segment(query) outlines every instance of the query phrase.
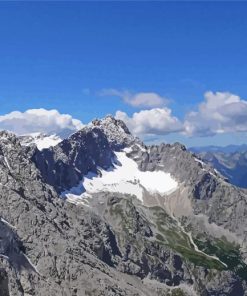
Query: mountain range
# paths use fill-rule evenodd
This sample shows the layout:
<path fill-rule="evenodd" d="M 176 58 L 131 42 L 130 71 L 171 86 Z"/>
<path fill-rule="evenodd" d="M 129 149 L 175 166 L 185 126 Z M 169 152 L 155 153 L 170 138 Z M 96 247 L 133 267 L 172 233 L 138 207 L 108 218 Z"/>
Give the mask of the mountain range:
<path fill-rule="evenodd" d="M 189 150 L 195 153 L 203 153 L 207 152 L 218 153 L 226 153 L 226 154 L 238 152 L 243 152 L 247 151 L 247 144 L 242 144 L 240 145 L 236 145 L 218 146 L 213 146 L 215 145 L 207 146 L 191 147 L 187 150 Z"/>
<path fill-rule="evenodd" d="M 202 148 L 192 148 L 191 151 L 194 151 L 198 156 L 200 158 L 205 162 L 211 165 L 224 176 L 229 180 L 229 182 L 236 186 L 242 187 L 243 188 L 247 188 L 247 145 L 234 146 L 236 145 L 232 145 L 224 147 L 211 146 Z"/>
<path fill-rule="evenodd" d="M 233 185 L 216 169 L 179 143 L 146 146 L 142 141 L 131 134 L 123 121 L 108 116 L 100 120 L 96 120 L 65 139 L 58 139 L 54 134 L 45 146 L 41 146 L 42 139 L 47 139 L 46 135 L 24 136 L 20 137 L 5 131 L 0 132 L 0 283 L 0 295 L 9 296 L 18 295 L 67 296 L 95 295 L 166 296 L 214 296 L 240 296 L 247 295 L 247 240 L 246 235 L 247 219 L 247 191 Z"/>

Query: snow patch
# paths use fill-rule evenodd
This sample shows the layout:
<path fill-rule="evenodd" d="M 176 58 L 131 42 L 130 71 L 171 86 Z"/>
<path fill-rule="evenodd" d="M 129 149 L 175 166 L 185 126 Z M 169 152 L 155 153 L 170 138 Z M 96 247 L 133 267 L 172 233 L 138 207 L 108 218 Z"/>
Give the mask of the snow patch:
<path fill-rule="evenodd" d="M 122 150 L 127 153 L 128 153 L 132 152 L 133 148 L 132 150 L 132 146 L 128 147 L 127 147 Z"/>
<path fill-rule="evenodd" d="M 40 274 L 37 268 L 31 261 L 27 255 L 23 253 L 24 256 L 30 265 L 34 270 L 36 273 L 40 275 Z"/>
<path fill-rule="evenodd" d="M 70 200 L 87 197 L 95 193 L 107 191 L 110 192 L 117 192 L 121 193 L 134 195 L 143 202 L 143 194 L 145 190 L 153 194 L 157 193 L 162 195 L 170 193 L 177 189 L 178 183 L 172 178 L 170 174 L 162 171 L 140 171 L 136 162 L 127 156 L 125 152 L 115 152 L 116 157 L 114 166 L 107 170 L 103 170 L 102 168 L 98 168 L 100 174 L 97 174 L 90 172 L 83 178 L 82 182 L 76 187 L 71 188 L 70 190 L 62 193 L 62 197 Z"/>
<path fill-rule="evenodd" d="M 4 160 L 9 170 L 11 171 L 11 170 L 7 157 L 4 156 Z"/>
<path fill-rule="evenodd" d="M 8 260 L 9 260 L 9 257 L 3 254 L 0 254 L 0 257 L 5 259 Z"/>
<path fill-rule="evenodd" d="M 203 166 L 206 164 L 201 160 L 195 157 L 194 156 L 194 160 L 199 163 Z"/>
<path fill-rule="evenodd" d="M 40 150 L 54 146 L 61 142 L 62 140 L 60 137 L 54 134 L 50 135 L 46 135 L 41 133 L 31 133 L 31 134 L 24 136 L 22 136 L 22 142 L 21 140 L 22 145 L 27 146 L 33 143 L 36 144 L 37 148 Z"/>
<path fill-rule="evenodd" d="M 55 135 L 49 135 L 51 136 L 47 136 L 40 138 L 35 139 L 34 142 L 37 146 L 38 149 L 40 150 L 54 146 L 61 142 L 62 140 L 61 138 Z"/>
<path fill-rule="evenodd" d="M 123 149 L 124 152 L 129 153 L 133 151 L 133 149 L 135 146 L 138 147 L 139 150 L 143 152 L 147 152 L 147 149 L 143 146 L 139 144 L 137 144 L 135 143 L 134 145 L 127 147 Z"/>
<path fill-rule="evenodd" d="M 0 220 L 2 222 L 11 228 L 16 229 L 16 227 L 11 224 L 7 221 L 1 217 Z"/>

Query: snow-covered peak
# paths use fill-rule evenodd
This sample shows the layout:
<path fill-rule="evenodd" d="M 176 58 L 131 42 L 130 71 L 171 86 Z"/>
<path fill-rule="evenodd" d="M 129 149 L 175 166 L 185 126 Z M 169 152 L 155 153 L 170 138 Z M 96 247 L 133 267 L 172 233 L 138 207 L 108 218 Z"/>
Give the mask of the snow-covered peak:
<path fill-rule="evenodd" d="M 54 146 L 61 142 L 63 140 L 59 136 L 54 134 L 50 135 L 45 134 L 38 132 L 37 133 L 33 133 L 26 135 L 24 135 L 20 136 L 21 144 L 25 146 L 31 145 L 32 144 L 36 144 L 37 148 L 40 150 Z"/>

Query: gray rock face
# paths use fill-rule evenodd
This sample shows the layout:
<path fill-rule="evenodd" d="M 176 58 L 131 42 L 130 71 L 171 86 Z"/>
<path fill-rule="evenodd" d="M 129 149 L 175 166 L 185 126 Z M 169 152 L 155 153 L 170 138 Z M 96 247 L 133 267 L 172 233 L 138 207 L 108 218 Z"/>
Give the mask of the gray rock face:
<path fill-rule="evenodd" d="M 112 165 L 113 152 L 105 134 L 98 127 L 88 128 L 87 127 L 77 132 L 54 147 L 40 151 L 36 150 L 33 158 L 38 167 L 45 182 L 53 186 L 60 192 L 76 185 L 89 171 L 97 173 L 97 167 L 107 168 Z"/>
<path fill-rule="evenodd" d="M 106 169 L 112 165 L 112 161 L 114 157 L 114 152 L 131 145 L 134 142 L 142 144 L 140 140 L 133 137 L 123 122 L 108 115 L 105 119 L 99 120 L 94 120 L 90 125 L 75 133 L 54 147 L 40 151 L 36 150 L 32 158 L 40 171 L 45 182 L 53 186 L 59 192 L 60 192 L 77 185 L 88 172 L 97 172 L 97 166 Z"/>
<path fill-rule="evenodd" d="M 199 160 L 179 144 L 146 147 L 130 134 L 124 123 L 109 116 L 102 120 L 97 120 L 52 148 L 39 151 L 34 145 L 23 146 L 15 135 L 0 131 L 0 295 L 64 295 L 174 295 L 225 295 L 238 296 L 247 295 L 245 255 L 246 237 L 246 196 L 244 191 L 232 186 L 211 168 Z M 59 197 L 60 193 L 78 184 L 88 172 L 97 172 L 97 166 L 106 169 L 112 165 L 114 153 L 126 147 L 130 148 L 127 156 L 135 160 L 142 171 L 163 170 L 170 173 L 180 184 L 180 188 L 169 196 L 148 195 L 149 202 L 142 204 L 135 196 L 104 192 L 94 193 L 87 206 L 71 204 Z M 183 208 L 185 201 L 190 210 L 182 215 L 173 209 Z M 238 241 L 234 242 L 229 237 L 234 237 Z"/>
<path fill-rule="evenodd" d="M 134 143 L 134 142 L 141 143 L 139 139 L 134 137 L 130 132 L 124 122 L 116 119 L 110 115 L 109 115 L 102 119 L 101 120 L 97 119 L 93 120 L 91 125 L 90 127 L 91 129 L 98 128 L 105 134 L 109 143 L 110 147 L 114 150 L 118 150 L 130 145 Z"/>

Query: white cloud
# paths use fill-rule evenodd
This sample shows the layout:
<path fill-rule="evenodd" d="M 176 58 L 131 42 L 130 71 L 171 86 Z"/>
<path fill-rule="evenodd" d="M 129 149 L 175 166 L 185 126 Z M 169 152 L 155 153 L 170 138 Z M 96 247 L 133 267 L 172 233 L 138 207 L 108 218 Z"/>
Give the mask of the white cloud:
<path fill-rule="evenodd" d="M 247 101 L 243 100 L 238 96 L 227 92 L 218 92 L 214 93 L 210 91 L 205 93 L 205 101 L 198 105 L 198 111 L 194 111 L 187 114 L 184 123 L 185 131 L 184 133 L 190 136 L 211 136 L 217 134 L 235 132 L 247 132 Z"/>
<path fill-rule="evenodd" d="M 101 97 L 102 96 L 115 96 L 119 97 L 126 103 L 134 107 L 145 107 L 149 108 L 158 107 L 166 105 L 169 101 L 167 98 L 163 97 L 158 94 L 154 92 L 144 92 L 136 93 L 134 94 L 128 91 L 121 91 L 114 89 L 105 89 L 100 92 Z"/>
<path fill-rule="evenodd" d="M 40 132 L 48 134 L 57 134 L 64 137 L 70 134 L 83 127 L 83 125 L 80 120 L 74 119 L 71 115 L 59 113 L 57 110 L 47 110 L 42 108 L 40 109 L 30 109 L 23 112 L 18 111 L 14 111 L 5 115 L 0 116 L 0 130 L 6 130 L 11 131 L 19 135 L 23 134 L 27 134 L 35 132 Z"/>
<path fill-rule="evenodd" d="M 154 135 L 161 135 L 168 134 L 174 132 L 178 132 L 182 130 L 183 126 L 179 120 L 171 114 L 171 110 L 167 108 L 156 108 L 149 110 L 143 110 L 139 112 L 135 112 L 130 118 L 125 112 L 117 111 L 115 117 L 124 121 L 130 130 L 133 134 L 141 136 Z"/>
<path fill-rule="evenodd" d="M 171 133 L 181 133 L 187 136 L 198 136 L 203 137 L 212 136 L 217 134 L 243 132 L 247 132 L 247 101 L 242 99 L 238 96 L 227 92 L 218 92 L 214 93 L 210 91 L 205 93 L 203 102 L 198 105 L 197 109 L 186 114 L 183 122 L 173 115 L 171 109 L 166 107 L 158 108 L 150 108 L 152 104 L 159 104 L 159 97 L 155 92 L 153 97 L 147 93 L 141 93 L 133 95 L 125 95 L 124 100 L 130 104 L 139 107 L 143 105 L 148 107 L 144 110 L 140 110 L 130 116 L 121 111 L 117 111 L 115 117 L 124 121 L 132 133 L 143 138 L 164 135 Z M 60 114 L 57 110 L 35 109 L 30 109 L 24 112 L 16 111 L 0 116 L 0 128 L 11 131 L 19 135 L 37 132 L 42 132 L 48 134 L 56 134 L 62 137 L 65 137 L 83 127 L 82 121 L 73 118 L 70 114 Z M 111 90 L 112 94 L 121 95 L 117 90 Z"/>
<path fill-rule="evenodd" d="M 213 135 L 226 133 L 247 132 L 247 101 L 242 99 L 237 95 L 227 92 L 218 92 L 214 93 L 209 91 L 204 94 L 204 101 L 198 105 L 197 110 L 189 112 L 185 115 L 185 119 L 182 124 L 177 117 L 173 117 L 171 109 L 166 107 L 160 108 L 155 108 L 148 110 L 142 110 L 135 113 L 130 117 L 125 113 L 117 110 L 116 117 L 123 120 L 124 120 L 129 128 L 134 134 L 143 136 L 156 135 L 163 135 L 175 132 L 190 136 L 208 137 Z"/>

